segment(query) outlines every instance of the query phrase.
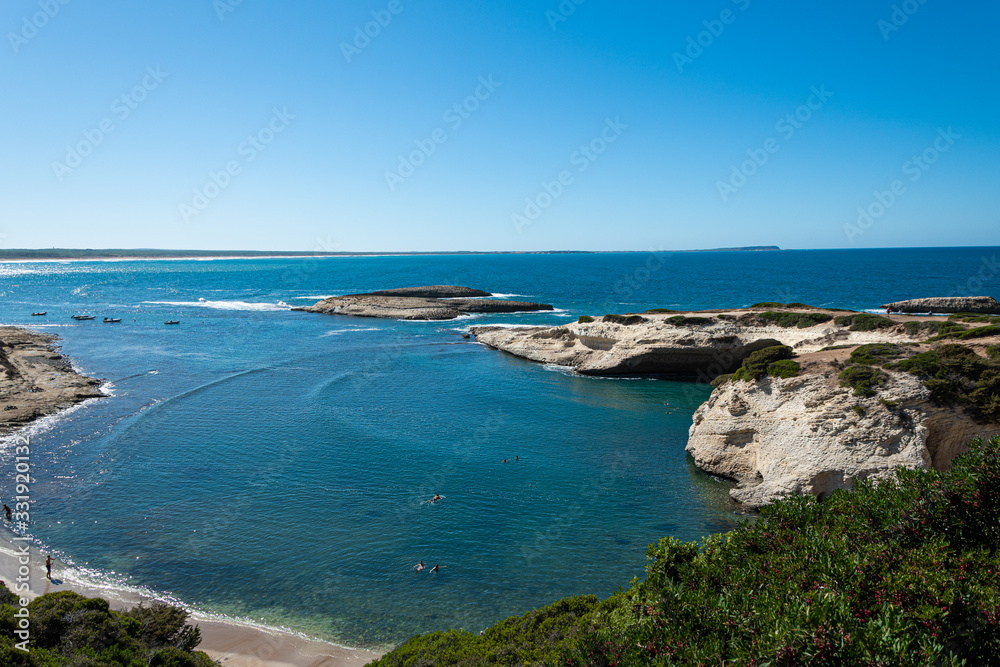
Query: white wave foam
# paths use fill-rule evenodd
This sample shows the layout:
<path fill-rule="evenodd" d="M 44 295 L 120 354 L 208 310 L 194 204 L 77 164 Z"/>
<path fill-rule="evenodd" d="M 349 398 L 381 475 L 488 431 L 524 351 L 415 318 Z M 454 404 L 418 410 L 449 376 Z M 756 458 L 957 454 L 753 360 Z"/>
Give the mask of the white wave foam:
<path fill-rule="evenodd" d="M 237 311 L 285 311 L 291 308 L 288 304 L 282 301 L 271 303 L 236 301 L 214 301 L 203 299 L 196 301 L 145 301 L 144 304 L 173 306 L 180 307 L 197 307 L 220 310 Z"/>
<path fill-rule="evenodd" d="M 375 328 L 347 328 L 343 329 L 332 330 L 325 333 L 320 336 L 321 338 L 333 336 L 342 334 L 346 333 L 363 332 L 378 331 L 381 329 Z"/>

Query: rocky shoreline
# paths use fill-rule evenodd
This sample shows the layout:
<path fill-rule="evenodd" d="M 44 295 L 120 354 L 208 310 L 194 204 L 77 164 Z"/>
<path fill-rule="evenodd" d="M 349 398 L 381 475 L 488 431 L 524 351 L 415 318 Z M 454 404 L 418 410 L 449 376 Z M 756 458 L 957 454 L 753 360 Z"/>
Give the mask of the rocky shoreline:
<path fill-rule="evenodd" d="M 880 316 L 863 313 L 764 303 L 762 308 L 675 313 L 657 312 L 589 318 L 560 327 L 474 327 L 470 330 L 479 343 L 529 360 L 571 367 L 581 374 L 605 376 L 672 375 L 715 384 L 717 388 L 694 415 L 686 449 L 701 470 L 738 482 L 730 496 L 744 507 L 757 508 L 787 494 L 803 493 L 823 498 L 838 489 L 850 488 L 855 480 L 891 477 L 897 467 L 948 469 L 952 460 L 974 436 L 1000 434 L 1000 424 L 978 420 L 965 410 L 936 401 L 923 381 L 911 373 L 886 369 L 884 382 L 872 396 L 860 396 L 840 382 L 841 371 L 851 364 L 851 353 L 861 346 L 885 344 L 908 350 L 907 355 L 937 349 L 934 333 L 960 332 L 977 327 L 940 317 Z M 787 345 L 796 370 L 793 377 L 728 378 L 754 351 Z M 1000 335 L 989 325 L 964 345 L 985 360 L 987 348 L 1000 342 Z"/>
<path fill-rule="evenodd" d="M 0 435 L 19 429 L 42 417 L 53 414 L 88 399 L 104 397 L 99 380 L 76 373 L 68 359 L 58 353 L 54 337 L 14 327 L 0 327 Z"/>
<path fill-rule="evenodd" d="M 464 315 L 481 314 L 550 311 L 554 308 L 550 304 L 494 299 L 491 293 L 466 287 L 452 286 L 428 286 L 379 291 L 370 293 L 327 298 L 309 307 L 291 309 L 298 311 L 324 314 L 386 319 L 434 321 L 452 320 Z"/>

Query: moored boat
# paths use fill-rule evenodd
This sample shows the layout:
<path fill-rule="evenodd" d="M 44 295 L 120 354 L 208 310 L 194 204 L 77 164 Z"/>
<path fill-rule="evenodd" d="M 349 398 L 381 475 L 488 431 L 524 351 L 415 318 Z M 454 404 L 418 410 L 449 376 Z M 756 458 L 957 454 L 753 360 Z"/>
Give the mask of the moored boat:
<path fill-rule="evenodd" d="M 180 321 L 167 321 L 163 324 L 168 325 L 179 325 L 180 323 Z"/>
<path fill-rule="evenodd" d="M 105 317 L 103 320 L 104 323 L 120 323 L 122 319 L 118 318 L 111 318 Z"/>
<path fill-rule="evenodd" d="M 38 312 L 32 313 L 32 317 L 37 317 L 46 316 L 48 312 L 43 311 L 42 312 Z"/>
<path fill-rule="evenodd" d="M 86 321 L 95 320 L 97 316 L 76 315 L 71 317 L 73 318 L 72 319 L 79 321 Z"/>

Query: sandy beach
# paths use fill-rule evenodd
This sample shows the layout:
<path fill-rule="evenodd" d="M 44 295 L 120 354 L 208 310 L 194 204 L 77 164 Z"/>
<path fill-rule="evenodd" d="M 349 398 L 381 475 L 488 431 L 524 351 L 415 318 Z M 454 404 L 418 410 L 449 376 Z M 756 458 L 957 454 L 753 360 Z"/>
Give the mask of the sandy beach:
<path fill-rule="evenodd" d="M 201 629 L 202 641 L 197 650 L 203 651 L 225 667 L 359 667 L 381 656 L 369 651 L 346 648 L 284 632 L 232 621 L 222 621 L 194 613 L 190 621 Z M 30 599 L 43 594 L 64 591 L 73 591 L 88 597 L 100 597 L 109 601 L 113 609 L 126 610 L 141 603 L 158 599 L 135 592 L 127 592 L 97 585 L 84 579 L 62 563 L 54 561 L 52 581 L 47 580 L 45 574 L 45 555 L 31 547 Z M 9 585 L 16 579 L 17 561 L 15 554 L 19 547 L 15 545 L 10 532 L 3 531 L 0 541 L 0 579 Z"/>
<path fill-rule="evenodd" d="M 12 327 L 0 327 L 0 435 L 16 438 L 16 431 L 45 416 L 51 415 L 88 399 L 103 397 L 98 380 L 76 373 L 68 360 L 56 351 L 54 337 Z M 194 614 L 191 619 L 202 630 L 202 641 L 198 648 L 225 667 L 353 667 L 363 665 L 379 657 L 377 653 L 346 648 L 276 630 Z M 31 548 L 30 599 L 46 593 L 70 590 L 89 597 L 103 597 L 116 609 L 122 610 L 157 599 L 134 592 L 119 591 L 85 580 L 64 564 L 56 562 L 53 568 L 53 581 L 47 580 L 45 574 L 45 555 Z M 0 529 L 0 580 L 10 584 L 15 580 L 18 566 L 14 534 Z"/>

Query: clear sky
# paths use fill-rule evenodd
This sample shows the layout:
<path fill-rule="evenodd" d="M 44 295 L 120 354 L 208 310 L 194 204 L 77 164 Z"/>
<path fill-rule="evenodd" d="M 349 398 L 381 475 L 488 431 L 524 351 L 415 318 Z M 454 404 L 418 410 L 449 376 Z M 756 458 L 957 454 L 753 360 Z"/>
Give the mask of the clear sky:
<path fill-rule="evenodd" d="M 993 1 L 885 0 L 614 2 L 606 0 L 339 0 L 178 0 L 160 1 L 6 0 L 0 9 L 0 245 L 5 248 L 76 247 L 379 251 L 484 250 L 647 250 L 774 244 L 789 248 L 1000 245 L 1000 38 L 1000 5 Z"/>

